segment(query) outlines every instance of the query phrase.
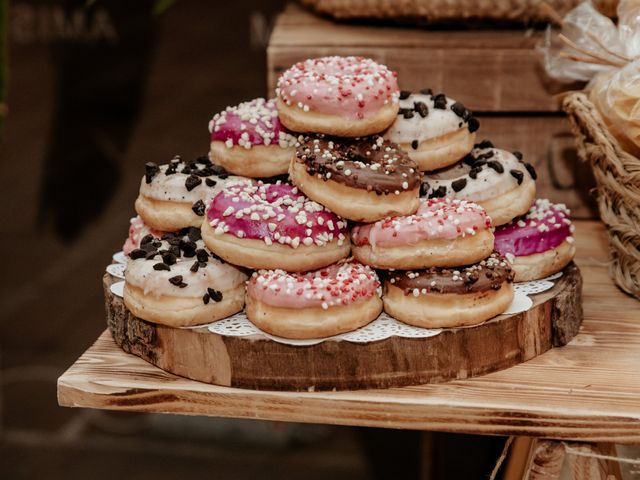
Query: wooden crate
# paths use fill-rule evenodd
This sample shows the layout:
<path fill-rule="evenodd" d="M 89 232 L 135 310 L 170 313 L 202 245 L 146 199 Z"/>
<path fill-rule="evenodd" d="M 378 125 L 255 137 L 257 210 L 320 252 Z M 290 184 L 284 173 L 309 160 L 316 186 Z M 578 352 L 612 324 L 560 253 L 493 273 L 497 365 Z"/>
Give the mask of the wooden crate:
<path fill-rule="evenodd" d="M 594 185 L 589 166 L 578 162 L 568 122 L 560 109 L 558 96 L 553 93 L 559 86 L 544 78 L 535 46 L 544 33 L 537 30 L 447 30 L 341 24 L 317 16 L 291 4 L 277 19 L 268 46 L 268 89 L 273 91 L 279 75 L 293 63 L 307 58 L 328 55 L 364 55 L 381 62 L 398 72 L 401 88 L 411 90 L 429 87 L 442 92 L 464 103 L 475 112 L 482 122 L 478 137 L 491 139 L 499 147 L 521 151 L 539 172 L 538 188 L 539 196 L 565 203 L 571 208 L 575 217 L 590 218 L 597 216 L 594 199 L 590 192 Z"/>

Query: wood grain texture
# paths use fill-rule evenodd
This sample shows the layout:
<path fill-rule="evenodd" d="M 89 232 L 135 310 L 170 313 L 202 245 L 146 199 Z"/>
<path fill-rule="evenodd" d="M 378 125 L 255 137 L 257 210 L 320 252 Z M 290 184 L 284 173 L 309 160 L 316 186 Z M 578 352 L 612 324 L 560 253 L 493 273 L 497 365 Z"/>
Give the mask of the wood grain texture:
<path fill-rule="evenodd" d="M 342 341 L 325 342 L 305 347 L 298 347 L 261 339 L 222 336 L 202 329 L 177 329 L 144 321 L 132 315 L 125 307 L 123 300 L 109 292 L 114 277 L 106 273 L 103 279 L 108 326 L 116 343 L 128 353 L 132 353 L 165 370 L 191 379 L 219 385 L 262 390 L 349 390 L 435 383 L 453 379 L 468 378 L 509 367 L 531 359 L 555 346 L 562 346 L 576 335 L 582 319 L 581 297 L 582 281 L 577 267 L 571 263 L 552 289 L 534 297 L 534 306 L 526 312 L 514 315 L 502 315 L 483 324 L 467 328 L 447 329 L 437 336 L 426 338 L 409 338 L 395 337 L 366 344 L 359 344 Z"/>
<path fill-rule="evenodd" d="M 58 400 L 61 405 L 119 410 L 175 413 L 319 423 L 504 435 L 524 435 L 580 441 L 596 441 L 626 443 L 640 442 L 640 303 L 624 294 L 613 285 L 606 271 L 607 241 L 601 223 L 580 220 L 576 223 L 577 255 L 576 260 L 584 279 L 584 321 L 578 335 L 565 347 L 553 349 L 529 361 L 508 369 L 471 379 L 435 384 L 380 390 L 333 392 L 281 392 L 255 391 L 211 385 L 169 374 L 137 357 L 124 353 L 106 331 L 98 340 L 58 381 Z"/>
<path fill-rule="evenodd" d="M 556 112 L 560 110 L 557 97 L 552 93 L 560 88 L 542 75 L 539 56 L 535 50 L 535 45 L 543 37 L 543 31 L 530 29 L 498 30 L 464 30 L 456 31 L 437 29 L 390 27 L 342 24 L 323 19 L 291 4 L 276 20 L 267 51 L 268 65 L 268 87 L 273 90 L 278 76 L 293 63 L 309 58 L 326 55 L 363 55 L 381 62 L 398 72 L 402 88 L 416 90 L 428 86 L 463 101 L 469 108 L 479 112 Z"/>

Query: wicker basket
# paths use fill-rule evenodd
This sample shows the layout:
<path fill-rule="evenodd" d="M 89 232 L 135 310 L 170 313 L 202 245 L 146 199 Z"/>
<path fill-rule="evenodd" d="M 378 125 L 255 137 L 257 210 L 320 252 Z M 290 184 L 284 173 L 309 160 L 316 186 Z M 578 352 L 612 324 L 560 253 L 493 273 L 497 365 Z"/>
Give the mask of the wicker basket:
<path fill-rule="evenodd" d="M 541 23 L 550 21 L 549 8 L 541 8 L 542 0 L 301 0 L 303 4 L 311 7 L 320 13 L 332 16 L 339 19 L 371 18 L 380 19 L 394 19 L 412 21 L 419 23 L 447 23 L 470 20 L 518 23 Z M 547 4 L 561 16 L 584 0 L 545 0 Z M 614 16 L 618 0 L 593 0 L 594 5 L 605 15 Z"/>
<path fill-rule="evenodd" d="M 601 219 L 606 225 L 610 241 L 611 258 L 610 272 L 614 280 L 621 289 L 640 299 L 640 159 L 622 150 L 618 142 L 607 130 L 600 115 L 584 93 L 573 93 L 564 98 L 563 107 L 567 113 L 578 140 L 578 152 L 581 158 L 592 165 L 597 185 L 597 198 Z"/>

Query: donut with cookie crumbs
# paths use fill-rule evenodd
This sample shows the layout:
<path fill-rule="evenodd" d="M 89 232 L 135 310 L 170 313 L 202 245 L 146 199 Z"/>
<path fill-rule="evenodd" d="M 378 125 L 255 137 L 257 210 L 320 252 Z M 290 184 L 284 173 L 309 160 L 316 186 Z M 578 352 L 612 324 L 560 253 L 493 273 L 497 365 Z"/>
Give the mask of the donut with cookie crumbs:
<path fill-rule="evenodd" d="M 474 263 L 487 257 L 493 251 L 494 239 L 491 227 L 491 220 L 482 207 L 471 202 L 441 198 L 423 200 L 415 214 L 388 218 L 374 223 L 357 225 L 353 228 L 351 233 L 353 254 L 356 259 L 365 264 L 382 269 L 407 269 L 464 265 Z"/>
<path fill-rule="evenodd" d="M 514 274 L 508 261 L 497 252 L 493 252 L 489 257 L 471 265 L 450 268 L 434 267 L 422 270 L 398 271 L 388 272 L 384 282 L 384 311 L 400 321 L 416 326 L 426 328 L 452 328 L 479 324 L 504 312 L 512 302 L 514 294 L 513 286 Z"/>
<path fill-rule="evenodd" d="M 449 167 L 424 175 L 421 190 L 421 196 L 431 198 L 448 197 L 476 202 L 483 207 L 491 218 L 494 226 L 502 225 L 527 212 L 535 199 L 536 191 L 535 181 L 537 177 L 535 169 L 531 164 L 524 162 L 521 152 L 509 152 L 495 147 L 487 140 L 475 145 L 471 153 L 464 157 L 461 162 Z"/>
<path fill-rule="evenodd" d="M 141 180 L 139 195 L 135 202 L 135 210 L 148 227 L 156 230 L 173 232 L 191 226 L 200 227 L 204 217 L 207 202 L 221 190 L 229 179 L 237 180 L 241 177 L 231 177 L 225 169 L 217 165 L 213 165 L 207 157 L 203 156 L 191 161 L 183 161 L 180 156 L 175 156 L 168 164 L 160 165 L 150 162 L 145 165 L 145 174 Z"/>
<path fill-rule="evenodd" d="M 245 282 L 248 277 L 242 270 L 225 262 L 211 253 L 205 246 L 198 228 L 190 227 L 177 232 L 163 234 L 161 238 L 157 238 L 150 234 L 141 239 L 140 246 L 129 253 L 130 260 L 125 270 L 124 303 L 133 315 L 150 322 L 176 327 L 184 327 L 207 323 L 223 318 L 241 311 L 244 305 Z"/>
<path fill-rule="evenodd" d="M 259 328 L 271 334 L 294 339 L 310 339 L 327 337 L 354 330 L 367 324 L 379 316 L 382 310 L 382 303 L 380 299 L 380 284 L 375 271 L 368 267 L 353 261 L 344 261 L 319 270 L 303 273 L 288 273 L 282 270 L 262 270 L 254 272 L 247 285 L 246 308 L 247 317 Z"/>
<path fill-rule="evenodd" d="M 251 268 L 280 269 L 296 272 L 317 269 L 333 263 L 349 255 L 350 249 L 347 222 L 321 205 L 309 199 L 293 185 L 279 182 L 267 184 L 261 181 L 245 182 L 230 182 L 211 202 L 202 229 L 203 238 L 210 250 L 231 263 Z"/>
<path fill-rule="evenodd" d="M 256 178 L 270 177 L 287 173 L 289 164 L 295 148 L 296 138 L 285 129 L 280 122 L 274 99 L 257 98 L 226 109 L 213 117 L 209 123 L 209 131 L 211 135 L 210 156 L 213 163 L 223 166 L 227 172 L 242 176 Z"/>
<path fill-rule="evenodd" d="M 494 233 L 495 237 L 495 249 L 510 260 L 513 266 L 516 281 L 528 281 L 540 279 L 561 271 L 573 258 L 575 254 L 575 244 L 572 235 L 574 228 L 569 218 L 570 210 L 563 204 L 554 204 L 546 199 L 537 199 L 527 214 L 497 228 Z"/>
<path fill-rule="evenodd" d="M 401 149 L 397 145 L 378 136 L 351 139 L 316 135 L 299 136 L 295 159 L 292 160 L 289 173 L 291 181 L 309 197 L 345 218 L 356 221 L 371 222 L 393 215 L 411 214 L 418 208 L 421 174 L 415 162 Z"/>
<path fill-rule="evenodd" d="M 419 92 L 400 91 L 399 101 L 400 107 L 396 119 L 383 135 L 387 139 L 400 145 L 417 164 L 421 171 L 430 171 L 446 167 L 458 161 L 473 149 L 479 122 L 465 106 L 441 93 L 434 95 L 431 89 L 424 89 Z"/>
<path fill-rule="evenodd" d="M 150 234 L 156 238 L 160 238 L 165 232 L 152 229 L 147 226 L 139 215 L 130 219 L 130 225 L 127 238 L 123 246 L 122 250 L 125 255 L 129 255 L 132 250 L 139 248 L 141 240 Z"/>
<path fill-rule="evenodd" d="M 330 56 L 320 58 L 310 59 L 297 63 L 283 73 L 278 80 L 276 90 L 278 111 L 281 122 L 289 129 L 296 132 L 314 132 L 345 137 L 358 137 L 378 133 L 386 129 L 395 119 L 398 109 L 398 96 L 397 73 L 391 71 L 385 66 L 367 58 L 352 56 Z"/>

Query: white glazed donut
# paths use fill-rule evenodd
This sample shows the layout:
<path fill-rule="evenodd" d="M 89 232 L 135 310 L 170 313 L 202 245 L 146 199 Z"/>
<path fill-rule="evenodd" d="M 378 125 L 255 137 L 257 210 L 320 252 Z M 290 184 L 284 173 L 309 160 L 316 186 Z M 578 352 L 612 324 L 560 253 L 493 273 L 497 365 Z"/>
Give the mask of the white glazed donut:
<path fill-rule="evenodd" d="M 501 225 L 528 211 L 535 198 L 536 189 L 535 185 L 536 173 L 532 165 L 522 162 L 522 155 L 518 152 L 513 153 L 495 148 L 489 141 L 483 141 L 459 163 L 441 170 L 424 175 L 420 196 L 431 198 L 445 197 L 472 201 L 482 206 L 491 218 L 494 226 Z"/>
<path fill-rule="evenodd" d="M 431 171 L 448 166 L 458 161 L 472 150 L 475 142 L 476 131 L 479 127 L 479 122 L 464 105 L 442 94 L 433 95 L 431 89 L 425 89 L 416 94 L 406 91 L 400 91 L 400 107 L 396 120 L 384 134 L 385 138 L 400 145 L 418 165 L 419 169 L 423 171 Z"/>
<path fill-rule="evenodd" d="M 175 231 L 189 226 L 200 227 L 206 208 L 206 203 L 219 191 L 223 188 L 227 180 L 232 179 L 237 180 L 241 177 L 232 177 L 221 167 L 217 165 L 212 165 L 207 157 L 200 157 L 195 160 L 186 162 L 182 160 L 180 156 L 176 156 L 168 164 L 160 165 L 150 162 L 145 165 L 145 174 L 141 180 L 139 195 L 135 203 L 135 209 L 148 227 L 161 231 Z"/>
<path fill-rule="evenodd" d="M 183 327 L 212 322 L 241 311 L 244 304 L 245 282 L 248 276 L 237 268 L 220 260 L 208 251 L 200 237 L 199 229 L 191 227 L 176 233 L 165 233 L 160 240 L 149 234 L 141 240 L 140 247 L 131 251 L 125 272 L 124 303 L 132 314 L 144 320 L 174 327 Z"/>

